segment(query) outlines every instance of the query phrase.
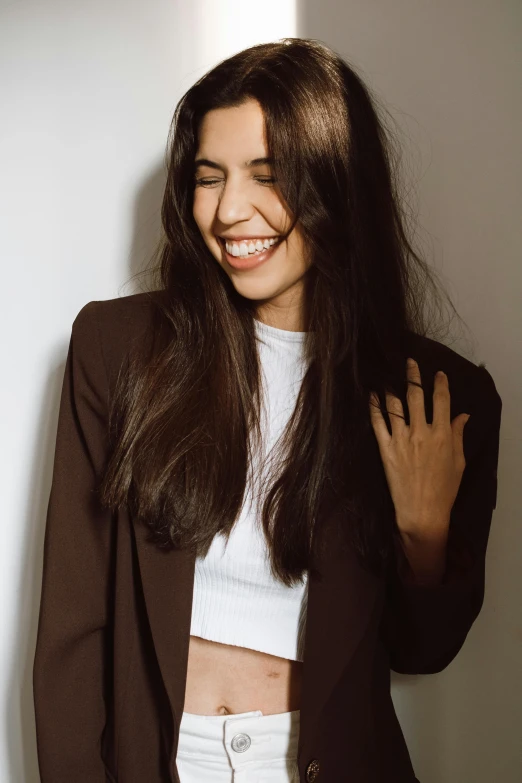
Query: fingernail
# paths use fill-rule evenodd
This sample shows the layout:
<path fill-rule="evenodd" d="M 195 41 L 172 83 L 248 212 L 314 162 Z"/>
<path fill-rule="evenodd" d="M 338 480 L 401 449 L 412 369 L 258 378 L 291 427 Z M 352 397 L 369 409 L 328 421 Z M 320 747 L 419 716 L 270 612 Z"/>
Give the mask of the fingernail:
<path fill-rule="evenodd" d="M 408 358 L 407 361 L 407 366 L 412 367 L 414 367 L 416 364 L 415 360 L 411 358 Z"/>

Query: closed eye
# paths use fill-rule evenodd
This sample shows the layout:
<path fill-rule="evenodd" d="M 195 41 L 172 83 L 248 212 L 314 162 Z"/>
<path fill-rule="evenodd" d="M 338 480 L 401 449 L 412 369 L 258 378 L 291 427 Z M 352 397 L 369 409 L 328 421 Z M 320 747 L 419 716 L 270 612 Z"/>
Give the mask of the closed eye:
<path fill-rule="evenodd" d="M 217 179 L 205 178 L 195 178 L 195 184 L 197 185 L 208 186 L 212 185 L 221 181 L 221 180 Z M 272 184 L 277 180 L 274 178 L 270 178 L 256 177 L 255 179 L 262 184 Z"/>

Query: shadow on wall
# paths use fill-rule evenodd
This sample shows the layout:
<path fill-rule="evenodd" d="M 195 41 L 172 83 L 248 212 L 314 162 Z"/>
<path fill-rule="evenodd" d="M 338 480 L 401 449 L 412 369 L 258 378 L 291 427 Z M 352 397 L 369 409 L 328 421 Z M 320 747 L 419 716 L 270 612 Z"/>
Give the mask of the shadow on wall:
<path fill-rule="evenodd" d="M 513 5 L 479 12 L 472 0 L 458 4 L 376 0 L 372 3 L 304 0 L 298 1 L 296 36 L 323 41 L 351 64 L 395 118 L 404 155 L 401 165 L 407 199 L 414 208 L 411 192 L 420 199 L 417 231 L 430 238 L 434 249 L 423 253 L 437 269 L 446 266 L 445 285 L 459 284 L 461 295 L 455 297 L 458 312 L 474 314 L 476 327 L 482 330 L 482 349 L 494 356 L 502 327 L 515 314 L 513 298 L 501 277 L 504 268 L 508 277 L 518 265 L 513 238 L 513 204 L 520 205 L 519 174 L 511 168 L 519 147 L 513 131 L 513 95 L 516 89 L 514 70 L 517 29 Z M 498 534 L 494 519 L 491 538 L 497 538 L 497 556 L 504 566 L 486 574 L 485 605 L 457 659 L 444 671 L 435 675 L 411 676 L 392 673 L 392 695 L 417 775 L 423 783 L 487 783 L 494 778 L 513 783 L 520 779 L 522 760 L 519 748 L 520 688 L 514 662 L 520 645 L 520 611 L 506 596 L 520 593 L 512 542 L 521 536 L 507 516 Z M 506 442 L 505 486 L 519 486 L 507 463 L 520 464 L 520 450 Z M 485 328 L 479 302 L 489 302 L 498 319 L 497 335 Z M 484 151 L 501 138 L 507 143 L 493 166 L 485 168 Z M 491 265 L 495 263 L 496 291 L 490 289 Z M 483 95 L 495 95 L 493 109 Z M 505 311 L 500 306 L 500 293 L 505 294 Z M 491 192 L 503 194 L 491 204 Z M 466 356 L 461 345 L 454 348 Z"/>

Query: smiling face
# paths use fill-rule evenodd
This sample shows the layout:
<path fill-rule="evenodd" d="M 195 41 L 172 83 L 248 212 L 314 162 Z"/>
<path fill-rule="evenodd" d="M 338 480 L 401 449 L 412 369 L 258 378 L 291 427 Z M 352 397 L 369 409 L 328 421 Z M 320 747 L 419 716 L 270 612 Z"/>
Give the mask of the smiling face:
<path fill-rule="evenodd" d="M 235 255 L 228 255 L 222 237 L 247 237 L 263 239 L 282 235 L 290 223 L 290 217 L 277 192 L 269 163 L 254 162 L 269 156 L 264 139 L 264 117 L 258 101 L 250 100 L 238 107 L 212 110 L 205 115 L 201 123 L 196 161 L 205 160 L 195 168 L 193 215 L 207 247 L 230 278 L 236 290 L 244 297 L 258 302 L 257 318 L 273 326 L 293 331 L 306 331 L 302 311 L 304 283 L 303 278 L 310 264 L 307 260 L 301 233 L 297 224 L 285 242 L 280 243 L 254 266 L 235 268 Z M 238 240 L 236 252 L 246 251 Z M 237 260 L 240 265 L 242 260 L 241 254 Z"/>

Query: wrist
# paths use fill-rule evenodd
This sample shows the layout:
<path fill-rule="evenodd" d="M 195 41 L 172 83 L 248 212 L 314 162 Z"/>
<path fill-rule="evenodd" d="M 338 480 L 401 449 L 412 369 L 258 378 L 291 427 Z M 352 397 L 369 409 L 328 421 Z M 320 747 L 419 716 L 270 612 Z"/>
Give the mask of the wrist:
<path fill-rule="evenodd" d="M 401 545 L 408 563 L 410 573 L 407 581 L 421 585 L 434 585 L 442 582 L 446 568 L 447 535 L 429 536 L 421 537 L 417 535 L 401 534 Z"/>

